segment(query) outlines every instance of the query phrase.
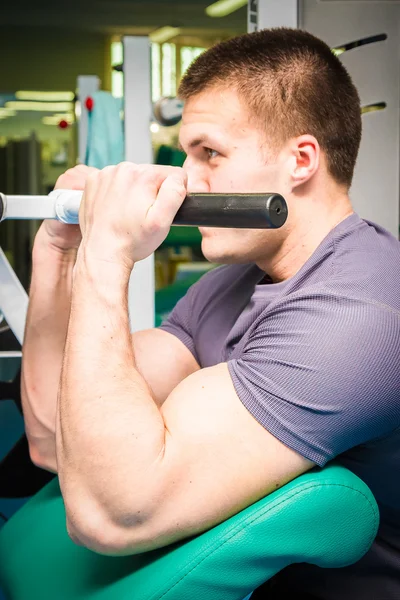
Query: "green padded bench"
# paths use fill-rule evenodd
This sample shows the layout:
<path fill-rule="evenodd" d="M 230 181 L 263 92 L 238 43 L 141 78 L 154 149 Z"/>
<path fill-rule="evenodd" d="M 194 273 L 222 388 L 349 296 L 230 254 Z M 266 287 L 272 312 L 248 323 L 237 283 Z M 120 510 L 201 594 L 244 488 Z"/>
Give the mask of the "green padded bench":
<path fill-rule="evenodd" d="M 376 534 L 379 520 L 377 504 L 368 487 L 350 471 L 334 464 L 305 474 L 221 524 L 203 534 L 162 549 L 128 557 L 106 557 L 77 546 L 68 538 L 65 527 L 65 514 L 57 480 L 53 480 L 24 506 L 0 531 L 0 585 L 9 600 L 240 600 L 287 565 L 298 562 L 307 562 L 326 568 L 342 567 L 358 561 L 369 548 Z"/>

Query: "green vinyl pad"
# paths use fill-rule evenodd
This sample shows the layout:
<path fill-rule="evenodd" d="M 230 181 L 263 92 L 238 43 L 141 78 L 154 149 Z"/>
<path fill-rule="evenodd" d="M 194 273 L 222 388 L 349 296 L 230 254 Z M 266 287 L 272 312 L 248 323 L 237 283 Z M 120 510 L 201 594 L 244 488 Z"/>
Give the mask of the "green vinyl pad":
<path fill-rule="evenodd" d="M 379 520 L 377 504 L 368 487 L 357 477 L 345 468 L 333 464 L 321 469 L 313 469 L 219 525 L 200 535 L 159 550 L 127 557 L 106 557 L 77 546 L 68 537 L 65 525 L 65 511 L 56 478 L 25 505 L 0 531 L 0 584 L 9 600 L 22 600 L 240 600 L 287 565 L 297 562 L 307 562 L 327 568 L 343 567 L 359 560 L 369 548 L 376 534 Z"/>

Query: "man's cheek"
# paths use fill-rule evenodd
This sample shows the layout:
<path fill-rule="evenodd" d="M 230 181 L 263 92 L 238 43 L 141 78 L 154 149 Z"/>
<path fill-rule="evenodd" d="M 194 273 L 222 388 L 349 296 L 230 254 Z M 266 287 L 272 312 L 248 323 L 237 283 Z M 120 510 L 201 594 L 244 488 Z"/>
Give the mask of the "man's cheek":
<path fill-rule="evenodd" d="M 210 188 L 213 193 L 240 192 L 246 190 L 246 178 L 244 174 L 242 175 L 235 172 L 235 166 L 229 169 L 219 170 L 215 171 L 210 179 Z"/>

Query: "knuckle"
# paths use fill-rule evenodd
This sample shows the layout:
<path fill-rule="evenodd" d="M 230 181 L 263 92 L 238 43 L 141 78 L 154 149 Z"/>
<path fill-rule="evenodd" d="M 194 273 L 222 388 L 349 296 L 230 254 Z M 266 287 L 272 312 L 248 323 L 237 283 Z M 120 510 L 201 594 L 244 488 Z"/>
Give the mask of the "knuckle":
<path fill-rule="evenodd" d="M 71 177 L 69 171 L 69 170 L 63 174 L 58 177 L 55 187 L 58 188 L 66 187 L 71 179 Z"/>
<path fill-rule="evenodd" d="M 145 183 L 149 183 L 155 180 L 155 172 L 149 169 L 146 170 L 142 170 L 139 174 L 140 179 Z"/>
<path fill-rule="evenodd" d="M 141 164 L 139 165 L 134 165 L 131 171 L 132 176 L 137 180 L 138 180 L 142 183 L 146 184 L 154 179 L 154 165 Z"/>
<path fill-rule="evenodd" d="M 117 165 L 117 172 L 125 177 L 129 177 L 138 178 L 140 170 L 140 166 L 134 163 L 125 161 Z"/>
<path fill-rule="evenodd" d="M 89 185 L 93 185 L 97 180 L 99 176 L 99 173 L 97 172 L 91 172 L 86 179 L 86 184 Z"/>
<path fill-rule="evenodd" d="M 154 215 L 148 225 L 148 232 L 151 236 L 152 235 L 158 232 L 163 229 L 164 229 L 164 226 L 162 218 L 158 215 Z"/>
<path fill-rule="evenodd" d="M 186 195 L 187 191 L 185 183 L 181 178 L 177 178 L 176 175 L 171 175 L 168 180 L 168 184 L 169 188 L 174 190 L 174 191 L 180 195 Z"/>
<path fill-rule="evenodd" d="M 187 175 L 183 168 L 179 167 L 173 167 L 173 171 L 172 174 L 174 178 L 178 181 L 181 181 L 184 186 L 187 182 Z"/>
<path fill-rule="evenodd" d="M 75 173 L 77 173 L 82 177 L 85 179 L 92 173 L 100 172 L 98 168 L 85 165 L 82 165 L 82 164 L 75 167 Z"/>
<path fill-rule="evenodd" d="M 117 168 L 120 170 L 131 170 L 137 167 L 137 166 L 139 166 L 134 163 L 127 161 L 123 161 L 117 165 Z"/>
<path fill-rule="evenodd" d="M 116 166 L 112 165 L 109 165 L 100 170 L 100 175 L 103 176 L 108 175 L 111 171 L 111 173 L 116 170 Z M 97 175 L 97 173 L 93 173 L 92 175 Z"/>
<path fill-rule="evenodd" d="M 137 174 L 140 175 L 147 173 L 149 169 L 149 166 L 144 164 L 135 164 L 133 165 L 132 166 L 132 171 Z"/>

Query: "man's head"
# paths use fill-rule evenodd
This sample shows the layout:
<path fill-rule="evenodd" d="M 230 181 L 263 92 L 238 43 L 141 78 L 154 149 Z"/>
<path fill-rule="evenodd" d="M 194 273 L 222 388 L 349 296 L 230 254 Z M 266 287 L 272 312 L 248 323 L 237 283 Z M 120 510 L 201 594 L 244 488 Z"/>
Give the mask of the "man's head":
<path fill-rule="evenodd" d="M 185 102 L 181 134 L 181 143 L 188 156 L 184 167 L 188 170 L 190 191 L 237 192 L 265 191 L 282 193 L 289 202 L 289 215 L 297 212 L 291 197 L 311 197 L 320 188 L 346 195 L 351 182 L 361 137 L 361 114 L 358 94 L 345 68 L 325 43 L 303 30 L 275 29 L 244 35 L 219 44 L 201 55 L 189 69 L 181 83 L 178 94 Z M 205 237 L 218 236 L 218 246 L 224 238 L 230 247 L 215 249 L 208 258 L 217 261 L 219 251 L 224 262 L 257 261 L 257 252 L 265 253 L 267 240 L 273 255 L 286 235 L 281 232 L 230 232 L 229 244 L 227 234 L 214 230 L 205 232 Z M 242 245 L 240 257 L 232 247 L 234 239 Z M 287 231 L 296 224 L 289 217 Z"/>

